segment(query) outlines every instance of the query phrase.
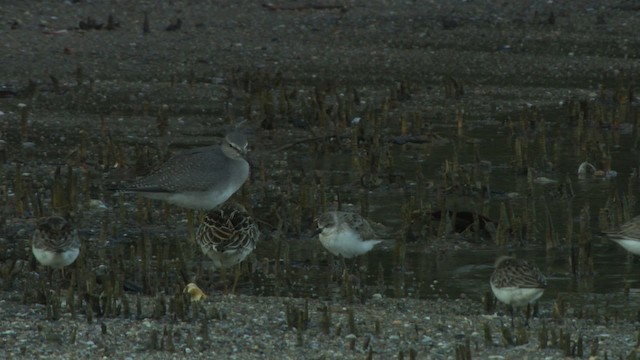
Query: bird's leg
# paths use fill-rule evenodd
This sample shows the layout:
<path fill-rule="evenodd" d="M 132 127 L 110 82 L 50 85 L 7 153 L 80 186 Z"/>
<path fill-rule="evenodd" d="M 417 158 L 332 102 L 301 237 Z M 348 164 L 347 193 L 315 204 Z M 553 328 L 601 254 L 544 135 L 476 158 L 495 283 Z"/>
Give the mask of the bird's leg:
<path fill-rule="evenodd" d="M 509 305 L 511 317 L 511 326 L 513 330 L 514 328 L 514 309 L 513 305 Z"/>
<path fill-rule="evenodd" d="M 220 269 L 220 277 L 223 284 L 224 293 L 227 294 L 228 292 L 228 288 L 226 278 L 226 270 L 224 266 L 221 266 Z"/>
<path fill-rule="evenodd" d="M 72 268 L 71 272 L 69 285 L 67 289 L 66 296 L 66 307 L 68 311 L 72 314 L 74 314 L 74 294 L 75 290 L 74 287 L 77 281 L 77 277 L 78 269 L 77 267 L 73 269 Z"/>
<path fill-rule="evenodd" d="M 60 295 L 62 291 L 63 282 L 63 278 L 56 279 L 55 286 L 52 281 L 50 289 L 52 290 L 49 292 L 51 302 L 46 302 L 51 306 L 53 311 L 53 306 L 57 306 L 54 313 L 60 311 Z M 57 269 L 52 271 L 62 276 L 64 267 L 62 267 L 59 272 Z M 52 301 L 51 299 L 56 299 Z"/>
<path fill-rule="evenodd" d="M 193 210 L 188 210 L 187 213 L 187 226 L 188 240 L 190 244 L 196 244 L 195 237 L 194 220 L 195 216 Z"/>
<path fill-rule="evenodd" d="M 241 264 L 237 264 L 234 268 L 235 269 L 234 274 L 234 279 L 233 281 L 231 293 L 233 294 L 237 293 L 236 292 L 237 285 L 241 276 Z"/>
<path fill-rule="evenodd" d="M 350 260 L 351 265 L 350 266 L 351 270 L 350 270 L 352 274 L 356 276 L 360 276 L 361 266 L 362 261 L 361 259 L 365 256 L 358 256 L 360 257 L 355 257 Z"/>
<path fill-rule="evenodd" d="M 526 310 L 525 313 L 525 326 L 528 326 L 529 324 L 529 320 L 532 314 L 532 309 L 531 304 L 527 304 Z"/>
<path fill-rule="evenodd" d="M 58 282 L 59 284 L 59 288 L 65 286 L 65 274 L 64 267 L 63 267 L 61 268 L 60 269 L 60 278 Z"/>
<path fill-rule="evenodd" d="M 346 259 L 342 256 L 340 256 L 340 261 L 343 271 L 344 272 L 349 273 L 349 269 L 346 263 Z"/>
<path fill-rule="evenodd" d="M 347 265 L 346 260 L 343 256 L 340 256 L 341 265 L 342 269 L 342 280 L 344 291 L 345 296 L 349 303 L 353 302 L 353 286 L 351 276 L 351 271 Z"/>
<path fill-rule="evenodd" d="M 351 280 L 351 277 L 349 273 L 345 268 L 343 271 L 342 276 L 342 280 L 344 295 L 347 300 L 347 302 L 352 303 L 353 301 L 353 288 Z"/>
<path fill-rule="evenodd" d="M 49 286 L 51 289 L 54 285 L 54 274 L 55 270 L 52 268 L 48 267 L 46 268 Z"/>
<path fill-rule="evenodd" d="M 366 267 L 363 260 L 367 255 L 363 256 L 357 257 L 350 260 L 351 264 L 351 271 L 349 275 L 350 279 L 349 283 L 351 287 L 354 298 L 362 299 L 363 294 L 364 287 L 361 279 L 366 278 Z"/>

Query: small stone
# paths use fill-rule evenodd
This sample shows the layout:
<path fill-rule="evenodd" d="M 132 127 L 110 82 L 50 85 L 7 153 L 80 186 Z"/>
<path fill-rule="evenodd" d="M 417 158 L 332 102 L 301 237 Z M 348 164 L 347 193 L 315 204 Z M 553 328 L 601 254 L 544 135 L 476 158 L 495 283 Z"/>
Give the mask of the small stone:
<path fill-rule="evenodd" d="M 104 202 L 98 199 L 91 199 L 89 202 L 89 207 L 92 209 L 107 209 L 107 207 Z"/>
<path fill-rule="evenodd" d="M 421 341 L 423 345 L 429 346 L 433 345 L 433 339 L 430 337 L 424 334 L 421 340 Z"/>

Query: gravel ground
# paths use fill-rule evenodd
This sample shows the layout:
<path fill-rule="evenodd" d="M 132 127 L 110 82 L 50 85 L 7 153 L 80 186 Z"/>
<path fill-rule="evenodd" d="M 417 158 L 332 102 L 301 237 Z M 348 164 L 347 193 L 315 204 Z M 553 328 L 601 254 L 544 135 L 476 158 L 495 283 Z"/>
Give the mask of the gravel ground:
<path fill-rule="evenodd" d="M 2 328 L 0 353 L 5 358 L 75 358 L 96 357 L 125 359 L 146 358 L 209 358 L 250 359 L 254 358 L 319 359 L 360 359 L 369 357 L 383 359 L 395 358 L 436 359 L 456 358 L 533 359 L 564 358 L 566 353 L 585 358 L 594 352 L 601 359 L 605 353 L 612 359 L 636 351 L 636 324 L 625 321 L 599 321 L 570 318 L 559 321 L 549 320 L 549 314 L 543 311 L 542 318 L 534 318 L 528 327 L 512 332 L 512 340 L 527 334 L 523 345 L 506 344 L 501 329 L 511 330 L 509 316 L 483 315 L 481 303 L 464 299 L 431 300 L 385 299 L 375 296 L 364 304 L 329 303 L 317 300 L 226 295 L 214 295 L 192 306 L 181 315 L 169 312 L 158 318 L 152 318 L 154 299 L 141 298 L 142 310 L 140 315 L 95 318 L 89 323 L 85 315 L 64 313 L 58 321 L 46 321 L 44 306 L 20 305 L 20 295 L 4 292 L 1 301 Z M 303 330 L 299 334 L 293 314 L 288 320 L 286 312 L 304 314 L 307 307 L 309 312 Z M 540 349 L 540 336 L 543 326 L 548 329 L 547 349 Z M 485 329 L 490 330 L 490 341 L 486 340 Z M 564 337 L 570 340 L 567 346 L 560 341 Z M 134 314 L 135 296 L 130 296 Z"/>

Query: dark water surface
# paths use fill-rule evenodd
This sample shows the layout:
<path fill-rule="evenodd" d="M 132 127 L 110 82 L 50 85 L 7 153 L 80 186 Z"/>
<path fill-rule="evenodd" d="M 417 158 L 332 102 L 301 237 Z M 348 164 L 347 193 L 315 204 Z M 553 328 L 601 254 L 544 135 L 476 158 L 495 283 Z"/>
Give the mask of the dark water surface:
<path fill-rule="evenodd" d="M 291 196 L 296 202 L 307 175 L 300 175 L 300 168 L 322 171 L 327 182 L 325 191 L 330 203 L 339 195 L 344 208 L 360 212 L 362 203 L 366 198 L 368 217 L 398 231 L 403 223 L 403 209 L 411 202 L 436 209 L 446 161 L 456 161 L 472 173 L 476 167 L 476 155 L 484 162 L 476 178 L 490 185 L 491 195 L 475 193 L 446 195 L 448 208 L 457 211 L 481 211 L 495 221 L 499 221 L 501 204 L 518 215 L 526 206 L 536 213 L 536 223 L 524 241 L 507 240 L 507 245 L 497 245 L 487 233 L 475 240 L 471 234 L 447 234 L 438 238 L 434 233 L 406 244 L 404 263 L 400 264 L 395 260 L 395 242 L 401 238 L 397 233 L 360 260 L 367 270 L 359 275 L 369 294 L 380 293 L 387 297 L 450 298 L 465 296 L 481 300 L 490 289 L 488 282 L 496 259 L 500 254 L 511 253 L 536 263 L 548 277 L 549 286 L 541 301 L 546 304 L 561 298 L 574 304 L 604 303 L 621 307 L 640 299 L 638 260 L 599 233 L 598 213 L 609 204 L 614 195 L 626 197 L 637 156 L 632 150 L 635 135 L 613 130 L 598 130 L 599 140 L 612 154 L 612 167 L 617 173 L 616 177 L 578 176 L 578 166 L 585 160 L 580 150 L 581 142 L 575 141 L 577 128 L 571 125 L 560 125 L 561 131 L 545 130 L 549 160 L 554 165 L 534 174 L 532 178 L 545 177 L 555 181 L 547 184 L 533 183 L 531 200 L 527 200 L 529 189 L 527 175 L 514 171 L 513 139 L 518 136 L 535 149 L 542 129 L 513 136 L 499 120 L 470 120 L 465 125 L 465 134 L 460 134 L 455 126 L 445 123 L 432 123 L 432 131 L 449 140 L 441 143 L 386 145 L 395 180 L 384 179 L 381 185 L 365 189 L 353 164 L 354 153 L 344 146 L 317 155 L 304 146 L 291 148 L 286 155 L 287 161 L 282 161 L 283 153 L 273 152 L 254 135 L 251 157 L 259 163 L 273 162 L 267 173 L 267 183 L 285 186 L 287 172 L 293 173 Z M 238 291 L 262 296 L 281 295 L 328 298 L 340 296 L 339 275 L 328 276 L 334 269 L 335 259 L 324 251 L 316 238 L 309 238 L 314 226 L 311 214 L 303 214 L 299 234 L 280 234 L 274 228 L 273 217 L 265 218 L 269 199 L 251 195 L 261 183 L 255 181 L 244 191 L 249 204 L 256 205 L 255 215 L 261 221 L 267 222 L 267 239 L 258 244 L 254 261 L 274 264 L 278 259 L 291 268 L 285 276 L 263 273 L 264 265 L 253 265 L 254 275 L 243 278 Z M 102 197 L 108 209 L 101 211 L 87 211 L 84 231 L 91 246 L 101 247 L 97 218 L 101 218 L 109 231 L 106 258 L 122 257 L 127 278 L 142 285 L 146 283 L 140 272 L 141 237 L 149 233 L 152 258 L 170 263 L 176 242 L 181 242 L 193 254 L 200 251 L 187 243 L 186 216 L 181 210 L 168 207 L 174 219 L 166 223 L 157 217 L 151 229 L 124 220 L 136 218 L 135 199 L 127 196 L 124 204 L 108 191 L 94 193 L 95 197 Z M 43 124 L 41 139 L 49 151 L 41 153 L 26 146 L 22 154 L 33 163 L 25 163 L 27 177 L 38 178 L 37 163 L 54 160 L 45 166 L 50 175 L 58 160 L 77 150 L 67 145 L 84 140 L 76 134 L 46 133 L 47 124 Z M 570 260 L 578 245 L 581 211 L 587 204 L 589 208 L 593 273 L 573 274 Z M 188 130 L 170 140 L 172 150 L 209 141 L 210 137 L 192 136 Z M 546 251 L 545 237 L 547 215 L 552 220 L 553 232 L 560 244 Z M 131 136 L 127 147 L 155 147 L 155 141 Z M 566 110 L 560 106 L 545 110 L 544 117 L 562 119 Z M 206 265 L 191 264 L 192 275 L 211 277 Z M 179 278 L 177 270 L 169 267 L 158 273 L 163 278 Z M 309 188 L 318 198 L 321 187 L 312 184 Z M 566 236 L 569 222 L 574 224 L 571 239 Z M 163 250 L 155 243 L 174 243 Z M 568 183 L 573 190 L 573 196 L 568 195 Z M 118 214 L 123 211 L 127 214 L 123 219 Z M 158 210 L 160 203 L 151 203 Z M 253 173 L 261 171 L 258 164 Z M 162 256 L 154 251 L 166 251 Z"/>
<path fill-rule="evenodd" d="M 483 160 L 490 161 L 489 182 L 493 192 L 491 197 L 453 197 L 450 208 L 459 211 L 487 208 L 486 214 L 498 221 L 501 203 L 507 203 L 514 213 L 529 205 L 537 214 L 536 226 L 526 241 L 497 246 L 488 235 L 479 243 L 467 243 L 473 236 L 450 234 L 441 239 L 423 238 L 407 244 L 404 268 L 400 270 L 394 259 L 394 244 L 392 240 L 379 246 L 367 255 L 367 283 L 375 290 L 383 289 L 385 296 L 403 296 L 427 298 L 469 296 L 480 299 L 490 290 L 488 282 L 496 258 L 501 254 L 512 253 L 537 264 L 548 277 L 549 287 L 541 301 L 548 302 L 559 299 L 578 304 L 590 304 L 601 299 L 608 304 L 626 304 L 638 296 L 638 261 L 600 232 L 598 214 L 616 194 L 620 198 L 626 196 L 637 156 L 631 150 L 634 139 L 632 134 L 622 134 L 617 130 L 600 130 L 602 144 L 611 151 L 613 160 L 611 166 L 617 176 L 578 176 L 578 167 L 585 159 L 579 152 L 580 143 L 572 140 L 577 130 L 575 126 L 565 125 L 558 134 L 547 137 L 550 160 L 554 163 L 547 171 L 538 172 L 533 176 L 553 179 L 553 183 L 533 184 L 533 201 L 525 201 L 528 191 L 527 175 L 516 173 L 511 165 L 514 158 L 513 147 L 504 127 L 496 121 L 468 125 L 470 129 L 457 143 L 458 133 L 450 126 L 435 124 L 434 129 L 453 141 L 444 145 L 391 146 L 395 171 L 406 175 L 406 181 L 400 189 L 392 184 L 368 191 L 369 214 L 372 219 L 393 226 L 400 226 L 403 207 L 411 197 L 421 196 L 423 204 L 435 203 L 435 190 L 424 190 L 415 178 L 418 162 L 425 178 L 441 181 L 445 160 L 452 161 L 454 153 L 459 163 L 474 166 L 477 151 Z M 589 210 L 593 268 L 575 275 L 569 259 L 577 253 L 581 211 L 586 205 Z M 336 182 L 347 182 L 353 170 L 349 153 L 335 153 L 328 160 Z M 289 239 L 292 262 L 304 263 L 309 260 L 310 251 L 322 251 L 316 242 L 295 238 Z M 308 280 L 294 292 L 303 295 L 322 296 L 312 284 L 324 284 L 326 268 L 320 265 L 304 275 Z M 560 244 L 546 251 L 545 236 L 546 216 L 552 219 L 553 231 Z M 560 106 L 545 111 L 544 116 L 561 120 L 565 110 Z M 527 134 L 529 146 L 535 147 L 538 135 Z M 358 195 L 353 195 L 349 200 L 355 199 L 354 211 L 359 211 Z M 384 285 L 380 287 L 380 266 L 384 274 Z M 573 223 L 572 234 L 567 237 L 568 223 Z M 573 196 L 568 194 L 568 188 L 573 188 Z M 624 297 L 625 287 L 629 292 L 629 297 Z M 465 140 L 475 138 L 473 143 Z"/>

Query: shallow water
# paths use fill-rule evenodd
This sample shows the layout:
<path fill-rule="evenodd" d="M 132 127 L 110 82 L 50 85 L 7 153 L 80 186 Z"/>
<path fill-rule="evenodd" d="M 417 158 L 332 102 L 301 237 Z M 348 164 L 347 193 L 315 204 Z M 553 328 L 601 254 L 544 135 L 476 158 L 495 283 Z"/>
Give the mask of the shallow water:
<path fill-rule="evenodd" d="M 612 168 L 618 175 L 614 177 L 578 176 L 578 167 L 585 159 L 580 155 L 579 142 L 568 141 L 576 131 L 575 127 L 565 126 L 562 130 L 562 136 L 549 137 L 549 154 L 555 165 L 547 171 L 536 174 L 556 181 L 548 184 L 534 184 L 534 201 L 524 202 L 528 190 L 527 177 L 515 173 L 510 163 L 513 159 L 513 153 L 501 126 L 493 122 L 488 124 L 471 125 L 465 136 L 477 139 L 477 146 L 464 143 L 442 145 L 425 153 L 423 145 L 408 149 L 393 145 L 391 150 L 394 161 L 394 171 L 406 175 L 407 181 L 401 189 L 392 185 L 368 191 L 369 214 L 372 219 L 397 227 L 402 223 L 401 210 L 411 196 L 422 193 L 424 204 L 434 203 L 434 195 L 428 191 L 421 192 L 414 178 L 416 163 L 420 163 L 425 178 L 440 180 L 445 159 L 451 161 L 455 147 L 460 164 L 474 164 L 474 150 L 478 147 L 482 159 L 492 162 L 489 180 L 494 196 L 487 198 L 462 197 L 450 201 L 451 208 L 460 211 L 488 208 L 487 215 L 498 221 L 501 202 L 509 203 L 514 212 L 527 203 L 533 203 L 537 214 L 536 228 L 525 244 L 511 243 L 504 246 L 495 245 L 490 237 L 485 237 L 480 244 L 466 244 L 472 237 L 451 234 L 439 242 L 457 244 L 452 246 L 427 247 L 436 240 L 430 237 L 408 244 L 404 268 L 401 272 L 393 259 L 393 241 L 384 243 L 366 256 L 367 283 L 375 289 L 384 289 L 385 296 L 403 296 L 427 298 L 469 296 L 480 299 L 490 290 L 488 283 L 495 259 L 501 254 L 512 253 L 537 264 L 547 276 L 549 285 L 542 299 L 543 303 L 561 299 L 577 304 L 588 304 L 600 298 L 612 305 L 627 304 L 629 300 L 638 299 L 638 261 L 615 243 L 607 239 L 599 230 L 598 215 L 613 195 L 624 196 L 628 190 L 628 180 L 636 163 L 636 154 L 622 150 L 632 147 L 633 135 L 613 131 L 601 130 L 602 142 L 611 150 L 613 159 Z M 591 242 L 593 254 L 593 274 L 573 275 L 570 264 L 572 248 L 577 249 L 581 210 L 589 205 Z M 349 154 L 337 153 L 328 160 L 336 177 L 348 179 L 352 171 Z M 308 261 L 309 248 L 318 251 L 318 245 L 290 238 L 297 246 L 291 246 L 291 255 L 294 263 Z M 547 212 L 559 243 L 555 248 L 545 250 L 545 220 Z M 325 270 L 320 267 L 305 274 L 311 283 L 323 283 Z M 561 106 L 544 112 L 548 118 L 561 117 L 564 111 Z M 455 139 L 457 135 L 453 129 L 435 126 L 443 136 Z M 573 222 L 573 239 L 567 239 L 567 222 Z M 560 187 L 570 182 L 575 196 L 567 196 L 567 190 Z M 384 287 L 379 287 L 379 266 L 384 269 Z M 305 288 L 301 287 L 296 294 L 305 296 Z M 535 146 L 536 136 L 531 136 L 530 146 Z M 625 288 L 629 288 L 629 297 L 624 296 Z M 349 196 L 357 202 L 358 195 Z"/>
<path fill-rule="evenodd" d="M 485 163 L 474 179 L 490 184 L 491 196 L 455 193 L 446 196 L 448 208 L 457 211 L 481 210 L 495 221 L 499 220 L 501 203 L 508 204 L 509 211 L 519 214 L 524 206 L 532 206 L 536 214 L 535 228 L 524 243 L 512 242 L 500 247 L 486 234 L 476 243 L 471 235 L 448 234 L 440 238 L 432 235 L 407 244 L 404 264 L 399 265 L 394 259 L 395 236 L 378 246 L 361 260 L 368 270 L 360 275 L 370 294 L 378 292 L 388 297 L 453 298 L 465 296 L 481 300 L 490 289 L 488 283 L 496 257 L 505 253 L 513 253 L 537 264 L 547 276 L 549 286 L 540 302 L 549 303 L 561 299 L 586 306 L 601 301 L 613 306 L 622 306 L 639 301 L 638 261 L 601 234 L 598 228 L 598 214 L 614 194 L 622 196 L 628 193 L 628 180 L 636 161 L 635 153 L 623 150 L 633 147 L 633 135 L 605 130 L 599 131 L 603 144 L 613 153 L 612 169 L 617 170 L 617 177 L 579 177 L 576 170 L 583 159 L 579 150 L 580 142 L 570 141 L 576 129 L 570 126 L 562 127 L 562 136 L 548 137 L 548 148 L 553 167 L 536 174 L 557 181 L 549 184 L 534 184 L 531 200 L 527 200 L 529 187 L 526 175 L 516 174 L 511 165 L 513 160 L 512 137 L 498 121 L 469 120 L 462 137 L 454 126 L 433 123 L 433 131 L 451 141 L 438 144 L 387 145 L 396 181 L 384 180 L 380 186 L 364 189 L 353 166 L 353 154 L 342 147 L 317 157 L 306 167 L 322 171 L 327 182 L 327 194 L 330 202 L 339 193 L 343 207 L 358 212 L 365 198 L 369 217 L 394 229 L 401 227 L 403 208 L 411 201 L 436 209 L 439 197 L 436 184 L 442 181 L 445 161 L 457 161 L 472 173 L 476 162 L 476 152 Z M 314 223 L 302 221 L 300 235 L 279 237 L 280 246 L 287 249 L 291 271 L 285 275 L 286 280 L 271 277 L 251 276 L 251 282 L 242 282 L 238 291 L 264 296 L 281 295 L 327 298 L 339 296 L 339 275 L 329 278 L 335 259 L 324 251 L 317 240 L 308 238 Z M 22 165 L 27 177 L 37 178 L 43 169 L 39 162 L 47 163 L 45 172 L 52 173 L 57 160 L 74 150 L 67 145 L 87 141 L 75 133 L 63 134 L 47 131 L 46 123 L 41 131 L 50 138 L 36 148 L 25 147 L 21 156 L 33 162 Z M 122 268 L 132 281 L 144 286 L 151 280 L 139 274 L 140 230 L 120 219 L 112 224 L 110 252 L 126 260 Z M 590 208 L 594 273 L 574 276 L 569 265 L 573 246 L 578 242 L 580 212 L 586 204 Z M 278 163 L 278 157 L 258 142 L 253 144 L 252 158 L 274 162 L 273 174 L 287 173 L 298 157 L 309 158 L 305 147 L 291 149 L 286 156 L 292 161 Z M 157 222 L 151 233 L 151 240 L 185 241 L 185 213 L 173 208 L 176 224 Z M 545 220 L 547 211 L 560 244 L 550 251 L 545 250 Z M 111 214 L 99 213 L 98 218 L 113 219 L 121 205 L 107 192 L 94 192 L 95 196 L 105 200 Z M 259 244 L 255 259 L 274 259 L 276 255 L 274 233 L 272 238 Z M 202 138 L 184 134 L 179 137 L 177 148 L 200 142 Z M 545 110 L 545 117 L 561 117 L 565 109 L 558 107 Z M 523 134 L 530 147 L 536 147 L 537 134 Z M 85 229 L 95 246 L 100 229 Z M 293 183 L 298 186 L 305 181 L 296 166 Z M 573 222 L 573 240 L 566 239 L 567 222 Z M 575 196 L 568 197 L 566 188 L 561 188 L 569 180 Z M 158 258 L 161 246 L 151 246 L 152 258 Z M 139 148 L 141 139 L 131 137 L 126 141 Z M 131 202 L 124 210 L 132 214 L 134 199 L 126 198 Z M 169 245 L 162 258 L 170 257 L 174 245 Z M 274 174 L 269 180 L 276 184 L 284 178 Z M 170 269 L 161 277 L 176 278 Z M 40 146 L 50 146 L 45 154 L 38 151 Z M 418 180 L 417 165 L 423 179 Z M 198 272 L 207 274 L 206 266 Z M 126 240 L 132 229 L 135 234 Z M 628 287 L 629 296 L 623 295 Z"/>

